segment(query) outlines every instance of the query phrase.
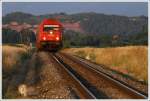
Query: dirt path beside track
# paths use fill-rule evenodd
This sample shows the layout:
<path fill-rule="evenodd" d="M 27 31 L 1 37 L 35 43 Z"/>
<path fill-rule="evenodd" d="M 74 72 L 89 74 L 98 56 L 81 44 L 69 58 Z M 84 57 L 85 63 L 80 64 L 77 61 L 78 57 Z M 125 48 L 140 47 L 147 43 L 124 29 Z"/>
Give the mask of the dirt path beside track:
<path fill-rule="evenodd" d="M 49 52 L 35 52 L 30 59 L 26 62 L 18 69 L 16 74 L 13 75 L 7 88 L 7 91 L 5 92 L 9 92 L 11 96 L 8 96 L 8 98 L 11 97 L 9 98 L 33 99 L 65 99 L 78 98 L 77 94 L 76 94 L 75 90 L 77 91 L 73 83 L 72 83 L 67 75 L 51 56 Z"/>

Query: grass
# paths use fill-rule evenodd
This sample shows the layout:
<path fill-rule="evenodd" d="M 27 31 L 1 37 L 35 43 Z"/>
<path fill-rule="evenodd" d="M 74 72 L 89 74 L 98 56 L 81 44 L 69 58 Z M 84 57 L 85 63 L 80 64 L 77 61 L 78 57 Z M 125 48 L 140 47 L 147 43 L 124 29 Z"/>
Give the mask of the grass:
<path fill-rule="evenodd" d="M 20 65 L 22 65 L 31 55 L 31 54 L 27 48 L 23 46 L 19 45 L 21 46 L 15 45 L 3 45 L 2 48 L 2 71 L 3 87 L 3 97 L 6 98 L 12 98 L 16 96 L 17 92 L 17 91 L 12 90 L 14 89 L 7 89 L 9 85 L 9 83 L 10 81 L 13 76 L 13 75 L 17 74 L 20 67 Z M 8 82 L 5 82 L 6 81 Z"/>
<path fill-rule="evenodd" d="M 21 54 L 23 54 L 27 52 L 27 50 L 23 48 L 11 46 L 2 46 L 2 62 L 3 70 L 6 71 L 11 71 L 15 68 L 14 67 L 20 59 L 21 58 Z"/>
<path fill-rule="evenodd" d="M 124 74 L 130 75 L 131 77 L 135 78 L 140 81 L 147 83 L 148 83 L 148 47 L 146 46 L 127 46 L 125 47 L 107 48 L 91 48 L 87 47 L 85 48 L 76 48 L 66 49 L 62 51 L 64 51 L 73 54 L 77 55 L 83 58 L 88 59 L 99 64 L 103 64 L 107 66 L 111 69 L 116 70 Z"/>

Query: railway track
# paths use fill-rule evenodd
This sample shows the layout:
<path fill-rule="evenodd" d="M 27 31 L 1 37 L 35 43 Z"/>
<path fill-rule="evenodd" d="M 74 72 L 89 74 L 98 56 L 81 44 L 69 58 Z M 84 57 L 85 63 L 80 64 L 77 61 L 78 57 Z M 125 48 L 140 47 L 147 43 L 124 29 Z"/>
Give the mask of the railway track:
<path fill-rule="evenodd" d="M 105 73 L 102 72 L 94 68 L 88 64 L 84 63 L 83 61 L 69 56 L 65 54 L 53 54 L 53 57 L 68 73 L 76 82 L 80 88 L 82 92 L 87 98 L 94 99 L 105 99 L 112 98 L 111 96 L 110 98 L 109 93 L 108 95 L 106 90 L 106 92 L 104 91 L 103 93 L 103 89 L 100 89 L 100 87 L 90 82 L 92 82 L 92 79 L 90 80 L 85 77 L 81 74 L 83 73 L 78 73 L 81 72 L 74 69 L 77 68 L 72 66 L 74 65 L 70 65 L 64 58 L 66 58 L 75 63 L 79 65 L 81 65 L 77 67 L 82 67 L 82 69 L 86 69 L 87 72 L 87 76 L 89 71 L 91 74 L 91 76 L 95 76 L 95 79 L 99 80 L 99 78 L 103 78 L 105 82 L 106 84 L 106 81 L 109 85 L 113 85 L 112 86 L 111 88 L 114 89 L 114 92 L 112 92 L 110 93 L 118 94 L 115 91 L 116 91 L 125 95 L 126 96 L 120 97 L 122 98 L 126 98 L 127 95 L 127 98 L 136 99 L 147 99 L 148 97 L 147 95 L 142 92 L 139 91 L 118 80 L 117 80 L 110 76 Z M 115 98 L 118 98 L 116 97 L 112 97 Z M 103 85 L 105 85 L 104 83 Z M 107 87 L 109 88 L 111 87 Z"/>
<path fill-rule="evenodd" d="M 60 57 L 59 59 L 54 53 L 52 56 L 54 60 L 56 60 L 59 65 L 71 76 L 73 81 L 74 81 L 76 86 L 77 86 L 80 93 L 82 93 L 84 99 L 96 99 L 97 97 L 84 85 L 81 79 L 81 77 L 79 77 L 79 76 L 76 72 L 72 70 L 70 66 L 66 64 L 61 60 L 60 61 Z"/>

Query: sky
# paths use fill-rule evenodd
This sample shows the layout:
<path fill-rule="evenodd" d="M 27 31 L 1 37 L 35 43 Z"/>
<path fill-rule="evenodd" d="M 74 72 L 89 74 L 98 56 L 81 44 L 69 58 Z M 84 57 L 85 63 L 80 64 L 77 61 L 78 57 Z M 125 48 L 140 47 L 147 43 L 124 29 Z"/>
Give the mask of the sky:
<path fill-rule="evenodd" d="M 9 13 L 14 12 L 21 12 L 30 13 L 36 15 L 48 14 L 64 12 L 70 14 L 85 12 L 91 12 L 102 13 L 110 15 L 112 14 L 116 15 L 131 16 L 142 16 L 140 15 L 148 16 L 148 3 L 144 2 L 126 2 L 118 3 L 114 2 L 114 3 L 109 2 L 105 3 L 100 2 L 90 3 L 92 2 L 87 3 L 83 2 L 74 3 L 58 2 L 38 2 L 3 2 L 2 7 L 2 14 L 3 16 Z"/>

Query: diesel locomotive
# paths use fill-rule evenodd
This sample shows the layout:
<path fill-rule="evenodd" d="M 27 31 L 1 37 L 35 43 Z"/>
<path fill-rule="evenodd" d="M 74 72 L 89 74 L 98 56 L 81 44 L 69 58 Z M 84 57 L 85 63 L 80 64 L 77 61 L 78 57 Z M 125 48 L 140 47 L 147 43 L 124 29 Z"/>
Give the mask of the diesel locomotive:
<path fill-rule="evenodd" d="M 46 19 L 44 20 L 43 20 L 39 26 L 38 31 L 37 29 L 36 40 L 36 45 L 38 50 L 46 49 L 47 50 L 55 50 L 55 51 L 59 50 L 62 46 L 62 41 L 63 27 L 62 25 L 58 20 L 54 19 Z"/>

